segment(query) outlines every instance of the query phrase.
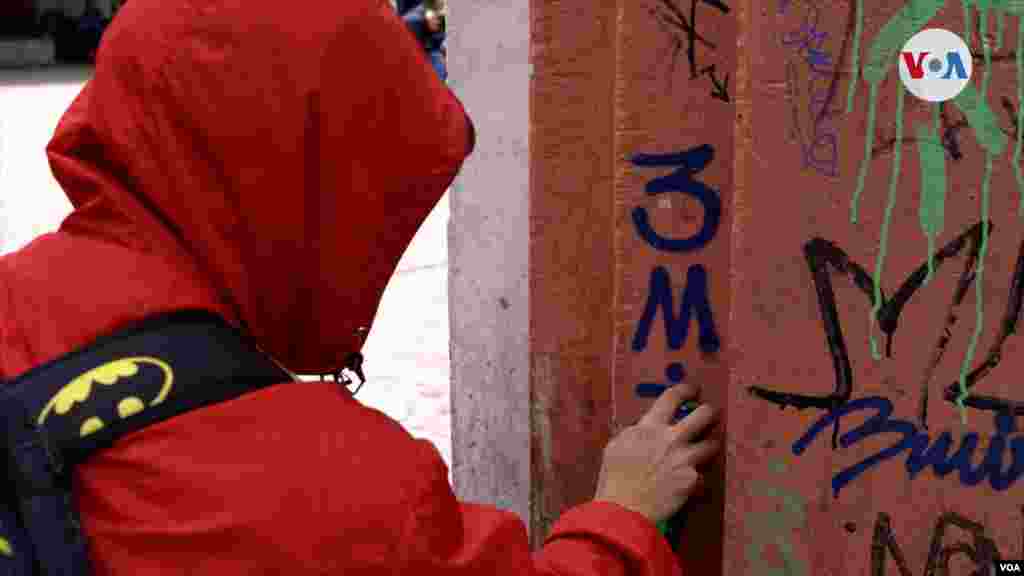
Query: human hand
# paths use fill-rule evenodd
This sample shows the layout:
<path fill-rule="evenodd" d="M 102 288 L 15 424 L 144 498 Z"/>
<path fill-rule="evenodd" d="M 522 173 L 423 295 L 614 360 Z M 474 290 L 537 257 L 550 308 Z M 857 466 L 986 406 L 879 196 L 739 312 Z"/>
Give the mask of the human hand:
<path fill-rule="evenodd" d="M 702 405 L 676 425 L 671 423 L 676 411 L 683 402 L 697 396 L 698 390 L 694 385 L 680 384 L 667 388 L 638 423 L 621 431 L 606 447 L 594 500 L 612 502 L 639 513 L 656 523 L 666 519 L 683 506 L 690 496 L 700 489 L 703 478 L 696 468 L 714 457 L 720 449 L 720 442 L 715 439 L 700 439 L 703 433 L 717 422 L 717 412 L 708 405 Z"/>

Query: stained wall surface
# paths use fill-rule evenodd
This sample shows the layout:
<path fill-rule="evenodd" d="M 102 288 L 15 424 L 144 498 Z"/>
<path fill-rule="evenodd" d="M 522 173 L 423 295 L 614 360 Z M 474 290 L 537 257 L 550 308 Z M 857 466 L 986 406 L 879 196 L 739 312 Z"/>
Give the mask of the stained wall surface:
<path fill-rule="evenodd" d="M 704 400 L 724 408 L 727 397 L 726 337 L 729 314 L 729 270 L 732 199 L 736 17 L 730 2 L 665 0 L 638 2 L 533 1 L 532 5 L 534 76 L 531 92 L 530 333 L 532 428 L 532 515 L 535 536 L 541 536 L 562 511 L 593 496 L 603 447 L 612 433 L 637 421 L 663 387 L 691 378 L 704 383 Z M 691 514 L 681 549 L 693 574 L 720 574 L 724 517 L 723 466 L 720 461 L 708 474 L 709 494 Z"/>
<path fill-rule="evenodd" d="M 593 498 L 602 449 L 612 431 L 612 306 L 615 273 L 611 272 L 613 232 L 613 101 L 616 21 L 615 2 L 592 3 L 579 0 L 530 0 L 532 77 L 530 86 L 529 289 L 529 340 L 531 428 L 530 491 L 531 541 L 539 546 L 551 524 L 566 508 Z"/>
<path fill-rule="evenodd" d="M 1016 433 L 1019 418 L 996 415 L 1003 409 L 1021 411 L 1019 378 L 1024 365 L 1017 329 L 1022 289 L 1020 135 L 1020 7 L 1012 3 L 920 0 L 911 2 L 776 0 L 750 3 L 743 15 L 738 150 L 733 232 L 725 574 L 783 574 L 791 576 L 933 574 L 948 561 L 950 575 L 988 574 L 990 557 L 1022 558 L 1024 442 Z M 897 53 L 912 34 L 925 27 L 942 27 L 967 37 L 974 57 L 972 84 L 956 99 L 940 106 L 907 95 L 898 78 Z M 961 383 L 967 390 L 963 410 L 954 402 L 962 397 Z M 994 6 L 983 13 L 964 5 Z"/>

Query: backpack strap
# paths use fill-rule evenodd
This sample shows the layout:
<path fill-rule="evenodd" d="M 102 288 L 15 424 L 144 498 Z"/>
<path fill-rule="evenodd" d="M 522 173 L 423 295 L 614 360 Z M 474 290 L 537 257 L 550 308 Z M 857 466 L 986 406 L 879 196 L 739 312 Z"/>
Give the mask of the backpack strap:
<path fill-rule="evenodd" d="M 297 379 L 262 351 L 247 336 L 210 311 L 188 310 L 152 317 L 30 371 L 0 387 L 0 416 L 9 482 L 7 506 L 0 504 L 0 539 L 0 570 L 0 576 L 87 576 L 90 572 L 86 545 L 71 492 L 71 472 L 75 466 L 123 436 L 189 411 L 222 402 L 265 387 Z M 12 554 L 5 555 L 5 542 Z M 24 572 L 30 564 L 33 572 Z"/>

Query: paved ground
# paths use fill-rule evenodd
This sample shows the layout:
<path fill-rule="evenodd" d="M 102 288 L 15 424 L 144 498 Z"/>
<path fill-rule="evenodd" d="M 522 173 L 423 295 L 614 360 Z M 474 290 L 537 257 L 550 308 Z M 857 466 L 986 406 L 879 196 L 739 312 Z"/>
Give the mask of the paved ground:
<path fill-rule="evenodd" d="M 388 287 L 365 349 L 367 382 L 358 396 L 367 405 L 380 409 L 402 423 L 413 435 L 433 440 L 450 466 L 451 458 L 447 253 L 448 196 L 433 211 L 404 256 Z M 16 249 L 36 235 L 55 227 L 71 208 L 50 173 L 43 150 L 63 110 L 68 106 L 89 74 L 83 67 L 41 70 L 0 70 L 0 253 Z"/>

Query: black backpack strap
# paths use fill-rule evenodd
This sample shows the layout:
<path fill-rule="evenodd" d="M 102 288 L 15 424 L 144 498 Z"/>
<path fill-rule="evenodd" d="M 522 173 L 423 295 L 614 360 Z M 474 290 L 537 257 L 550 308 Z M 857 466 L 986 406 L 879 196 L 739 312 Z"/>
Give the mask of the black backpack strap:
<path fill-rule="evenodd" d="M 5 499 L 0 505 L 0 575 L 7 576 L 32 576 L 36 574 L 35 567 L 35 553 L 17 509 L 17 504 L 11 499 Z"/>
<path fill-rule="evenodd" d="M 251 391 L 296 379 L 259 349 L 249 338 L 214 314 L 206 311 L 182 311 L 151 318 L 101 339 L 92 344 L 32 370 L 7 384 L 0 384 L 0 416 L 5 423 L 7 462 L 12 506 L 0 507 L 0 534 L 13 549 L 13 556 L 3 555 L 5 541 L 0 539 L 0 576 L 24 574 L 17 571 L 4 572 L 6 564 L 24 563 L 29 552 L 34 559 L 35 573 L 44 576 L 76 576 L 89 574 L 85 544 L 71 495 L 70 471 L 74 466 L 123 436 L 182 413 L 235 398 Z M 33 550 L 24 550 L 26 536 Z M 7 516 L 17 516 L 12 525 Z"/>

